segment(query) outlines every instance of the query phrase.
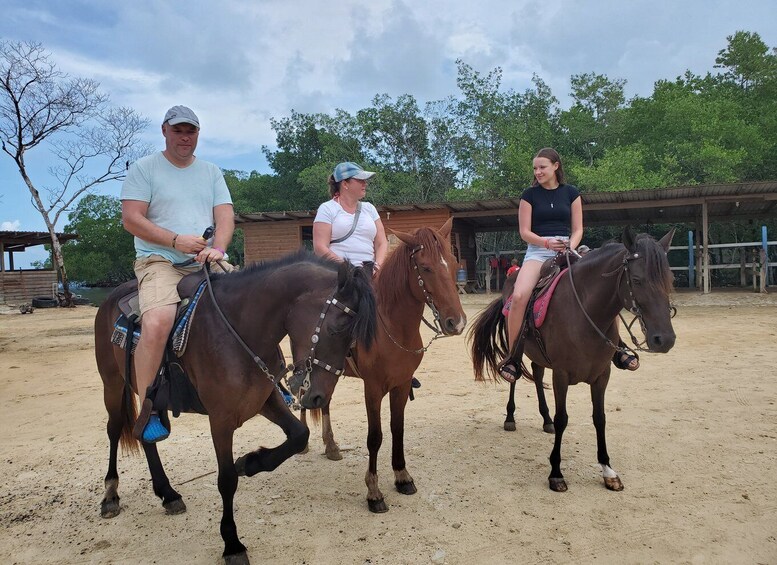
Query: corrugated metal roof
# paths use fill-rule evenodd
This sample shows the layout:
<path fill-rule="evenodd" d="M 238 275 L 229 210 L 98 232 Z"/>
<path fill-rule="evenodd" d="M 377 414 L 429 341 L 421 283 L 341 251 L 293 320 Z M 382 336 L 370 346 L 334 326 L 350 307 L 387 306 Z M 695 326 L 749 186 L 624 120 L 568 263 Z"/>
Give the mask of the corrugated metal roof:
<path fill-rule="evenodd" d="M 773 217 L 777 216 L 777 181 L 764 181 L 732 184 L 713 184 L 605 192 L 582 192 L 585 225 L 613 225 L 655 223 L 692 223 L 701 220 L 702 206 L 706 201 L 709 220 L 731 219 L 751 219 Z M 519 197 L 510 198 L 468 201 L 453 201 L 441 203 L 395 204 L 377 207 L 379 212 L 415 211 L 449 209 L 453 217 L 471 224 L 478 230 L 491 231 L 517 226 L 517 216 Z M 315 210 L 303 211 L 263 212 L 239 214 L 235 217 L 237 222 L 291 221 L 314 218 Z"/>
<path fill-rule="evenodd" d="M 9 252 L 21 252 L 27 247 L 52 243 L 49 232 L 11 231 L 0 231 L 0 241 L 4 246 L 4 251 Z M 73 234 L 57 233 L 60 242 L 77 239 L 79 235 Z"/>

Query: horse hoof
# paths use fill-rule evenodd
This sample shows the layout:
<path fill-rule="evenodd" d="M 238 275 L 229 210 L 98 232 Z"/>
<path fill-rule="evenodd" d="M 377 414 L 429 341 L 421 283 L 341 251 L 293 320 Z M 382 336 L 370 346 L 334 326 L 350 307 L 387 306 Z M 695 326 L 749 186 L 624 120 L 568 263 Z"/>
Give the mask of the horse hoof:
<path fill-rule="evenodd" d="M 543 431 L 546 433 L 551 434 L 555 434 L 555 429 L 554 424 L 550 423 L 551 424 L 547 424 L 543 425 Z"/>
<path fill-rule="evenodd" d="M 516 424 L 514 421 L 510 422 L 505 420 L 504 425 L 504 430 L 507 431 L 516 431 Z"/>
<path fill-rule="evenodd" d="M 164 504 L 163 505 L 167 515 L 174 515 L 181 514 L 186 512 L 186 506 L 182 499 L 180 498 Z"/>
<path fill-rule="evenodd" d="M 309 449 L 309 444 L 306 443 L 305 448 L 298 453 L 303 454 L 304 454 L 308 453 Z"/>
<path fill-rule="evenodd" d="M 624 487 L 618 476 L 610 478 L 605 477 L 604 480 L 605 485 L 608 490 L 615 491 L 617 492 L 622 491 Z"/>
<path fill-rule="evenodd" d="M 236 472 L 237 472 L 238 476 L 246 476 L 246 457 L 245 455 L 238 458 L 234 463 Z"/>
<path fill-rule="evenodd" d="M 224 561 L 225 565 L 248 565 L 250 564 L 246 551 L 240 553 L 227 556 L 224 556 Z"/>
<path fill-rule="evenodd" d="M 567 484 L 563 478 L 549 478 L 549 483 L 550 489 L 556 492 L 567 492 Z"/>
<path fill-rule="evenodd" d="M 334 449 L 332 450 L 327 450 L 326 452 L 326 458 L 332 461 L 339 461 L 343 459 L 343 458 L 339 449 Z"/>
<path fill-rule="evenodd" d="M 398 492 L 405 495 L 409 495 L 416 494 L 417 490 L 415 486 L 413 480 L 408 482 L 395 482 L 395 487 Z"/>
<path fill-rule="evenodd" d="M 107 519 L 112 518 L 118 516 L 120 512 L 120 508 L 118 500 L 110 500 L 112 501 L 103 500 L 101 504 L 101 517 Z"/>
<path fill-rule="evenodd" d="M 381 499 L 373 500 L 368 499 L 368 505 L 370 512 L 375 513 L 384 513 L 388 511 L 388 508 L 382 497 Z"/>

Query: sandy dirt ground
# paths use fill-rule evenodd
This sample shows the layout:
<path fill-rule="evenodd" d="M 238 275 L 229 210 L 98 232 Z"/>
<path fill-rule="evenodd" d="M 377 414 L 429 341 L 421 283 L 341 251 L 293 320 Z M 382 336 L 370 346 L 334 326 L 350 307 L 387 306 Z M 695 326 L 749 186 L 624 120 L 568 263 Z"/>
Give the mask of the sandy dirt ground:
<path fill-rule="evenodd" d="M 777 320 L 777 294 L 677 294 L 676 347 L 666 355 L 644 354 L 639 372 L 615 371 L 607 395 L 608 445 L 612 463 L 626 487 L 618 494 L 604 489 L 598 465 L 588 386 L 572 387 L 569 396 L 570 423 L 564 438 L 563 468 L 570 490 L 554 494 L 547 487 L 552 436 L 542 432 L 532 384 L 519 383 L 517 432 L 502 431 L 507 385 L 475 383 L 463 336 L 436 341 L 416 374 L 424 384 L 406 410 L 406 456 L 419 493 L 408 497 L 393 490 L 387 400 L 384 405 L 384 442 L 379 461 L 380 485 L 390 509 L 387 514 L 369 514 L 366 503 L 366 419 L 360 381 L 350 378 L 339 383 L 333 402 L 333 425 L 345 458 L 340 462 L 327 461 L 315 426 L 310 453 L 294 457 L 274 472 L 240 480 L 236 501 L 237 528 L 253 563 L 327 564 L 518 563 L 777 563 Z M 98 514 L 109 452 L 100 380 L 94 363 L 92 329 L 95 307 L 0 315 L 0 560 L 3 564 L 150 563 L 218 564 L 223 547 L 218 528 L 222 503 L 216 486 L 215 459 L 206 416 L 185 415 L 173 422 L 172 437 L 159 446 L 171 481 L 189 506 L 185 515 L 167 516 L 152 491 L 144 458 L 119 456 L 121 515 L 105 520 Z M 281 432 L 259 416 L 237 431 L 234 455 L 282 441 Z M 464 297 L 470 320 L 487 303 L 486 296 Z"/>

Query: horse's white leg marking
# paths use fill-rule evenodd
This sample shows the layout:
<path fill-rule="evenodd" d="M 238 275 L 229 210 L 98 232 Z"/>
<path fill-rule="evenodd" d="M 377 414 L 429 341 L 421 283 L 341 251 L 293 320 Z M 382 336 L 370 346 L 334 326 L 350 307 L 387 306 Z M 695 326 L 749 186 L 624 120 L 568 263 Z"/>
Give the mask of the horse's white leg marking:
<path fill-rule="evenodd" d="M 413 482 L 413 480 L 409 473 L 405 468 L 401 470 L 394 470 L 395 478 L 395 482 L 400 483 L 408 483 Z"/>
<path fill-rule="evenodd" d="M 378 486 L 378 478 L 377 474 L 371 474 L 368 470 L 365 477 L 365 483 L 368 489 L 368 494 L 367 498 L 371 500 L 383 500 L 383 495 Z"/>
<path fill-rule="evenodd" d="M 602 469 L 602 474 L 603 478 L 617 478 L 618 476 L 616 472 L 609 466 L 608 465 L 600 464 L 600 465 Z"/>

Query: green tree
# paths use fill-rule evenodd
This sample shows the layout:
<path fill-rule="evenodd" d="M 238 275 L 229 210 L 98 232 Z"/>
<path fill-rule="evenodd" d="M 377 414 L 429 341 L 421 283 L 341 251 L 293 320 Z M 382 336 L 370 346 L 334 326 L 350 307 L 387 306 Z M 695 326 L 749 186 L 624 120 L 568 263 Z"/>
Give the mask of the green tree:
<path fill-rule="evenodd" d="M 741 89 L 745 91 L 764 86 L 777 80 L 777 49 L 769 49 L 758 34 L 744 31 L 737 31 L 735 34 L 727 37 L 728 44 L 725 49 L 720 50 L 715 60 L 715 68 L 725 69 L 724 77 L 735 82 Z"/>
<path fill-rule="evenodd" d="M 80 239 L 67 242 L 64 246 L 65 265 L 72 279 L 79 281 L 91 286 L 112 286 L 131 279 L 134 275 L 132 267 L 135 255 L 133 237 L 123 227 L 121 220 L 121 203 L 118 198 L 106 195 L 88 194 L 79 201 L 74 211 L 68 215 L 69 222 L 65 227 L 65 233 L 77 233 Z"/>
<path fill-rule="evenodd" d="M 616 131 L 617 113 L 623 107 L 625 100 L 624 91 L 625 79 L 610 80 L 607 76 L 590 73 L 571 76 L 571 95 L 574 101 L 570 109 L 561 113 L 560 122 L 564 137 L 560 150 L 570 157 L 574 154 L 591 166 L 604 154 L 607 149 L 615 144 L 618 136 Z"/>

